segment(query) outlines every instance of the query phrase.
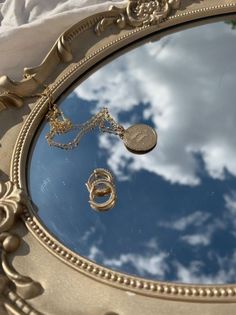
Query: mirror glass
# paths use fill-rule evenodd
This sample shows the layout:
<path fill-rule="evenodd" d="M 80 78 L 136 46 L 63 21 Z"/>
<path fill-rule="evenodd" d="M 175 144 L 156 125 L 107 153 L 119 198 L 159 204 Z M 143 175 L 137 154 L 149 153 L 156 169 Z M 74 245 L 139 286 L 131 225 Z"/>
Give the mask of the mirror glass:
<path fill-rule="evenodd" d="M 35 213 L 50 232 L 62 243 L 75 252 L 92 261 L 114 270 L 150 279 L 190 283 L 236 283 L 236 138 L 235 134 L 236 126 L 236 32 L 234 19 L 189 28 L 167 35 L 156 41 L 149 38 L 146 42 L 116 58 L 96 70 L 61 101 L 60 108 L 75 124 L 84 123 L 105 106 L 116 121 L 126 128 L 137 123 L 145 123 L 154 128 L 158 135 L 158 145 L 150 152 L 141 156 L 128 151 L 118 136 L 101 132 L 97 128 L 83 136 L 77 148 L 68 151 L 49 146 L 44 136 L 50 131 L 47 121 L 42 123 L 34 139 L 28 163 L 28 189 L 34 205 Z M 105 168 L 112 172 L 116 186 L 117 200 L 114 208 L 104 212 L 97 212 L 90 207 L 88 191 L 85 184 L 95 168 Z M 72 132 L 56 139 L 65 143 L 73 139 L 76 134 Z"/>

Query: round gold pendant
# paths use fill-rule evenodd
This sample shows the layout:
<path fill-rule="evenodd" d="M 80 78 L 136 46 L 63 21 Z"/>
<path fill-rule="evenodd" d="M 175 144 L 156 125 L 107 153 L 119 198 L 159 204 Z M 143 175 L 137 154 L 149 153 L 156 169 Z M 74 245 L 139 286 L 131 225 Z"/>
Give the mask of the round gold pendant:
<path fill-rule="evenodd" d="M 132 126 L 125 130 L 123 137 L 123 141 L 127 149 L 133 153 L 138 154 L 143 154 L 147 153 L 153 149 L 156 146 L 157 142 L 157 134 L 155 130 L 151 127 L 145 124 L 136 124 Z"/>

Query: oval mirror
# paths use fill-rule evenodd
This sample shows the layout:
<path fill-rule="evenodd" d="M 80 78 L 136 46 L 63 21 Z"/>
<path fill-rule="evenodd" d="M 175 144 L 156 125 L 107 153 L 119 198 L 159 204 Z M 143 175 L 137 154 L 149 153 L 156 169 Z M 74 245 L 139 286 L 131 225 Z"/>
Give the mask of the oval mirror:
<path fill-rule="evenodd" d="M 154 128 L 158 136 L 157 146 L 147 154 L 137 155 L 127 150 L 119 136 L 100 132 L 98 128 L 84 135 L 76 149 L 66 150 L 49 146 L 45 138 L 50 129 L 47 122 L 42 123 L 34 140 L 28 164 L 28 189 L 34 205 L 34 211 L 48 231 L 72 251 L 98 264 L 120 272 L 155 280 L 189 283 L 236 283 L 236 252 L 235 248 L 236 228 L 236 110 L 235 101 L 236 63 L 235 59 L 236 37 L 235 20 L 223 20 L 193 27 L 164 36 L 158 41 L 149 38 L 145 43 L 124 53 L 96 70 L 81 83 L 73 88 L 59 104 L 66 117 L 70 118 L 74 124 L 85 123 L 105 106 L 116 122 L 126 129 L 135 124 L 146 124 Z M 105 212 L 97 212 L 89 205 L 89 193 L 85 185 L 93 171 L 99 168 L 108 169 L 113 175 L 117 198 L 114 207 Z M 58 142 L 67 143 L 77 135 L 76 131 L 57 137 Z"/>

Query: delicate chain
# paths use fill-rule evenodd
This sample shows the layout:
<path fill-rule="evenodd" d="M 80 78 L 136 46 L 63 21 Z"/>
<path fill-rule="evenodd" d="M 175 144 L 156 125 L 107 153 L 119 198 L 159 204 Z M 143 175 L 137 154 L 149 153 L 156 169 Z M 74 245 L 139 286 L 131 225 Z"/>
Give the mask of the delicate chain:
<path fill-rule="evenodd" d="M 123 126 L 117 123 L 113 117 L 110 114 L 107 108 L 103 107 L 98 113 L 93 116 L 83 124 L 73 124 L 71 120 L 65 117 L 63 112 L 54 102 L 52 92 L 49 87 L 38 81 L 34 76 L 30 76 L 36 83 L 44 88 L 44 92 L 40 94 L 34 94 L 27 97 L 40 97 L 45 96 L 48 100 L 48 112 L 46 116 L 50 126 L 50 131 L 46 134 L 46 138 L 49 145 L 52 146 L 67 150 L 72 149 L 79 145 L 81 138 L 90 131 L 98 127 L 100 131 L 117 135 L 122 139 L 127 149 L 133 153 L 142 154 L 147 153 L 155 147 L 157 143 L 157 135 L 154 129 L 144 124 L 136 124 L 125 130 Z M 61 143 L 54 140 L 55 136 L 65 134 L 77 130 L 79 131 L 73 140 L 67 143 Z M 0 94 L 4 96 L 10 94 L 10 92 L 4 92 Z M 149 140 L 147 141 L 143 141 L 143 137 Z"/>
<path fill-rule="evenodd" d="M 31 97 L 47 96 L 49 100 L 48 113 L 46 116 L 50 126 L 50 131 L 47 133 L 46 138 L 49 145 L 68 150 L 74 148 L 79 145 L 82 136 L 89 132 L 99 126 L 100 131 L 110 133 L 117 135 L 122 139 L 125 130 L 124 127 L 117 123 L 114 119 L 110 114 L 107 108 L 103 108 L 89 120 L 82 124 L 73 124 L 70 119 L 66 118 L 63 113 L 54 102 L 52 92 L 48 86 L 38 81 L 34 76 L 29 76 L 38 84 L 45 88 L 44 93 L 31 95 Z M 60 143 L 53 140 L 56 135 L 62 135 L 75 130 L 79 130 L 79 131 L 75 138 L 71 142 L 67 143 Z M 1 95 L 6 95 L 11 93 L 9 92 L 4 92 L 0 94 Z M 106 126 L 107 122 L 110 126 Z"/>
<path fill-rule="evenodd" d="M 50 108 L 47 116 L 50 126 L 50 130 L 46 137 L 49 145 L 52 146 L 67 150 L 72 149 L 79 145 L 81 139 L 84 135 L 99 126 L 100 131 L 110 133 L 117 135 L 122 138 L 125 130 L 124 127 L 117 123 L 114 119 L 110 114 L 107 108 L 103 108 L 89 120 L 82 124 L 73 124 L 69 119 L 65 117 L 63 112 L 58 108 L 56 104 L 52 104 L 48 107 Z M 56 135 L 61 135 L 75 130 L 80 130 L 76 136 L 73 140 L 68 143 L 60 143 L 53 140 Z M 107 122 L 110 126 L 106 126 Z"/>

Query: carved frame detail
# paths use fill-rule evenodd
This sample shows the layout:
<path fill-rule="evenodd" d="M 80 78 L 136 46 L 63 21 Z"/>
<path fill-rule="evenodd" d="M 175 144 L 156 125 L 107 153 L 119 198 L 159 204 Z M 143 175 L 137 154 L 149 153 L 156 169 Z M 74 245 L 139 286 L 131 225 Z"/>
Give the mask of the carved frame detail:
<path fill-rule="evenodd" d="M 25 207 L 27 207 L 28 199 L 21 189 L 19 189 L 13 182 L 9 181 L 4 183 L 0 181 L 0 235 L 1 257 L 1 261 L 2 269 L 6 276 L 0 276 L 0 293 L 6 295 L 0 300 L 0 304 L 3 304 L 7 310 L 16 312 L 21 311 L 12 303 L 17 300 L 18 304 L 22 304 L 26 310 L 33 310 L 25 303 L 23 301 L 20 303 L 21 298 L 25 300 L 32 298 L 40 294 L 42 290 L 41 285 L 33 280 L 29 277 L 19 274 L 10 264 L 8 260 L 8 255 L 14 252 L 19 248 L 21 240 L 19 236 L 10 232 L 10 231 L 18 217 L 22 214 Z M 16 290 L 16 293 L 12 292 L 10 285 L 14 286 Z M 13 297 L 14 295 L 14 299 L 12 302 Z"/>
<path fill-rule="evenodd" d="M 62 34 L 59 38 L 41 64 L 34 68 L 24 68 L 23 80 L 19 82 L 15 82 L 6 76 L 0 77 L 0 86 L 4 91 L 0 96 L 0 111 L 6 108 L 7 104 L 9 104 L 20 108 L 23 104 L 25 97 L 31 97 L 38 88 L 42 88 L 42 86 L 48 77 L 60 63 L 69 63 L 73 58 L 70 45 L 71 37 L 69 36 L 70 30 L 69 30 Z M 129 0 L 126 7 L 121 9 L 114 6 L 112 6 L 105 16 L 100 18 L 95 27 L 95 32 L 99 35 L 109 26 L 112 24 L 116 24 L 121 29 L 129 26 L 133 28 L 145 26 L 157 25 L 169 16 L 172 9 L 178 9 L 180 4 L 180 0 Z"/>

